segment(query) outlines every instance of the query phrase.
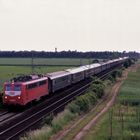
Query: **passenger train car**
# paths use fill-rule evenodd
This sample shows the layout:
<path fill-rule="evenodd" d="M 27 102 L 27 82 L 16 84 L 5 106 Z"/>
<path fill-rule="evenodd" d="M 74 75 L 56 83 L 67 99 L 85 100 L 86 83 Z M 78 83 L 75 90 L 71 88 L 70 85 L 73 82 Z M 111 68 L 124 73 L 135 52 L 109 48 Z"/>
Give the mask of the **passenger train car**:
<path fill-rule="evenodd" d="M 79 67 L 77 68 L 69 69 L 65 70 L 70 73 L 68 74 L 71 75 L 71 83 L 73 84 L 78 82 L 84 79 L 85 77 L 85 72 L 84 74 L 85 69 L 83 67 Z"/>
<path fill-rule="evenodd" d="M 88 77 L 93 76 L 108 69 L 115 67 L 124 63 L 128 57 L 123 57 L 125 58 L 121 58 L 107 61 L 108 62 L 100 63 L 96 63 L 88 65 L 78 67 L 70 69 L 67 69 L 63 71 L 53 72 L 54 73 L 49 73 L 43 76 L 33 75 L 26 76 L 22 76 L 15 78 L 14 78 L 9 82 L 5 82 L 4 85 L 4 90 L 3 103 L 7 105 L 17 105 L 24 106 L 29 103 L 35 100 L 39 100 L 42 97 L 55 92 L 66 87 L 76 83 L 83 80 Z"/>
<path fill-rule="evenodd" d="M 71 85 L 71 74 L 70 76 L 69 72 L 65 71 L 57 71 L 59 72 L 48 73 L 46 76 L 48 77 L 49 83 L 49 92 L 52 93 L 65 87 Z"/>

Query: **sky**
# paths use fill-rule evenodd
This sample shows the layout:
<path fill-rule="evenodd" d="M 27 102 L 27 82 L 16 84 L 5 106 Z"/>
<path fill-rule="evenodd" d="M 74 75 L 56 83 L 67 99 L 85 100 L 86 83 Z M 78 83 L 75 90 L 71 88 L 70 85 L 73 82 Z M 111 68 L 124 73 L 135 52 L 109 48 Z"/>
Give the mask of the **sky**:
<path fill-rule="evenodd" d="M 68 50 L 87 51 L 136 51 L 140 52 L 140 0 L 0 0 L 0 50 L 17 50 L 15 51 L 24 50 L 49 51 L 54 51 L 56 47 L 58 51 Z"/>

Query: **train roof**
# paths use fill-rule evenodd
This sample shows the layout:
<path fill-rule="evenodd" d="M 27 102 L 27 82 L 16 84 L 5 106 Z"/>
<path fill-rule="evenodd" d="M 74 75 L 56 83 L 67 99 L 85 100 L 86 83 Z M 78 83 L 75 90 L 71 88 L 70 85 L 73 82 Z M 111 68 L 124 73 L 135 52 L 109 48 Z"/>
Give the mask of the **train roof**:
<path fill-rule="evenodd" d="M 94 63 L 90 65 L 91 68 L 95 68 L 101 66 L 101 64 L 99 63 Z"/>
<path fill-rule="evenodd" d="M 90 67 L 90 65 L 83 65 L 85 66 L 81 66 L 79 67 L 84 69 L 82 70 L 88 70 Z"/>
<path fill-rule="evenodd" d="M 72 74 L 84 71 L 85 70 L 87 70 L 85 68 L 81 66 L 81 67 L 74 68 L 68 69 L 66 69 L 66 71 L 71 73 Z"/>
<path fill-rule="evenodd" d="M 123 57 L 121 57 L 119 58 L 125 59 L 126 58 L 130 58 L 127 56 Z"/>
<path fill-rule="evenodd" d="M 60 71 L 56 72 L 48 73 L 49 74 L 45 75 L 51 79 L 53 79 L 65 76 L 69 75 L 69 72 L 65 71 Z"/>
<path fill-rule="evenodd" d="M 45 76 L 38 74 L 39 75 L 33 74 L 31 75 L 22 75 L 15 77 L 14 77 L 11 79 L 9 80 L 12 82 L 26 82 L 34 80 L 39 79 Z"/>
<path fill-rule="evenodd" d="M 40 77 L 42 78 L 34 79 L 33 79 L 29 81 L 15 81 L 17 82 L 11 81 L 12 82 L 9 81 L 4 83 L 7 84 L 12 84 L 10 83 L 16 84 L 14 83 L 19 84 L 23 84 L 24 85 L 33 83 L 38 82 L 43 80 L 47 80 L 49 78 L 45 77 Z"/>
<path fill-rule="evenodd" d="M 32 81 L 23 82 L 24 85 L 33 83 L 45 80 L 49 79 L 46 77 L 40 77 L 42 78 L 31 80 Z"/>
<path fill-rule="evenodd" d="M 83 67 L 83 70 L 86 70 L 95 68 L 101 66 L 101 64 L 99 63 L 93 63 L 93 64 L 81 66 L 82 69 Z"/>
<path fill-rule="evenodd" d="M 95 65 L 97 66 L 98 65 L 98 63 L 94 63 L 95 64 L 85 65 L 85 66 L 87 69 L 91 69 L 95 67 Z M 97 65 L 96 64 L 97 64 Z"/>

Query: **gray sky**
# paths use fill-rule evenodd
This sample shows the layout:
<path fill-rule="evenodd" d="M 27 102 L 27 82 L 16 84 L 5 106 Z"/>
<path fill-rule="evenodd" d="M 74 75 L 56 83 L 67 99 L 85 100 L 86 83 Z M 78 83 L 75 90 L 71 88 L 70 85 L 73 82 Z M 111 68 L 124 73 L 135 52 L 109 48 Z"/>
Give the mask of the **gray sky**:
<path fill-rule="evenodd" d="M 127 51 L 131 51 L 135 50 L 140 52 L 140 0 L 0 0 L 0 50 L 35 50 L 54 51 L 54 48 L 57 47 L 58 51 L 67 50 L 90 51 L 106 51 L 104 50 L 113 51 L 121 51 L 125 50 Z"/>

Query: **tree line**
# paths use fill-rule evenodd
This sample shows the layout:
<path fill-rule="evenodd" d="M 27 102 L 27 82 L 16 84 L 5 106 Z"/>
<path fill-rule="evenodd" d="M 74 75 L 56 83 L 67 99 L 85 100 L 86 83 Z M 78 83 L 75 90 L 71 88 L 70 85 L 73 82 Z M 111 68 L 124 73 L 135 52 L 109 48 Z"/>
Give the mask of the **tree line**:
<path fill-rule="evenodd" d="M 140 53 L 133 51 L 135 52 L 112 52 L 108 51 L 96 52 L 86 52 L 70 51 L 53 52 L 41 51 L 0 51 L 0 57 L 3 58 L 1 57 L 12 58 L 17 58 L 21 57 L 24 58 L 30 57 L 28 58 L 32 57 L 45 58 L 89 58 L 106 59 L 112 59 L 120 57 L 128 56 L 132 58 L 138 58 L 140 57 Z"/>

